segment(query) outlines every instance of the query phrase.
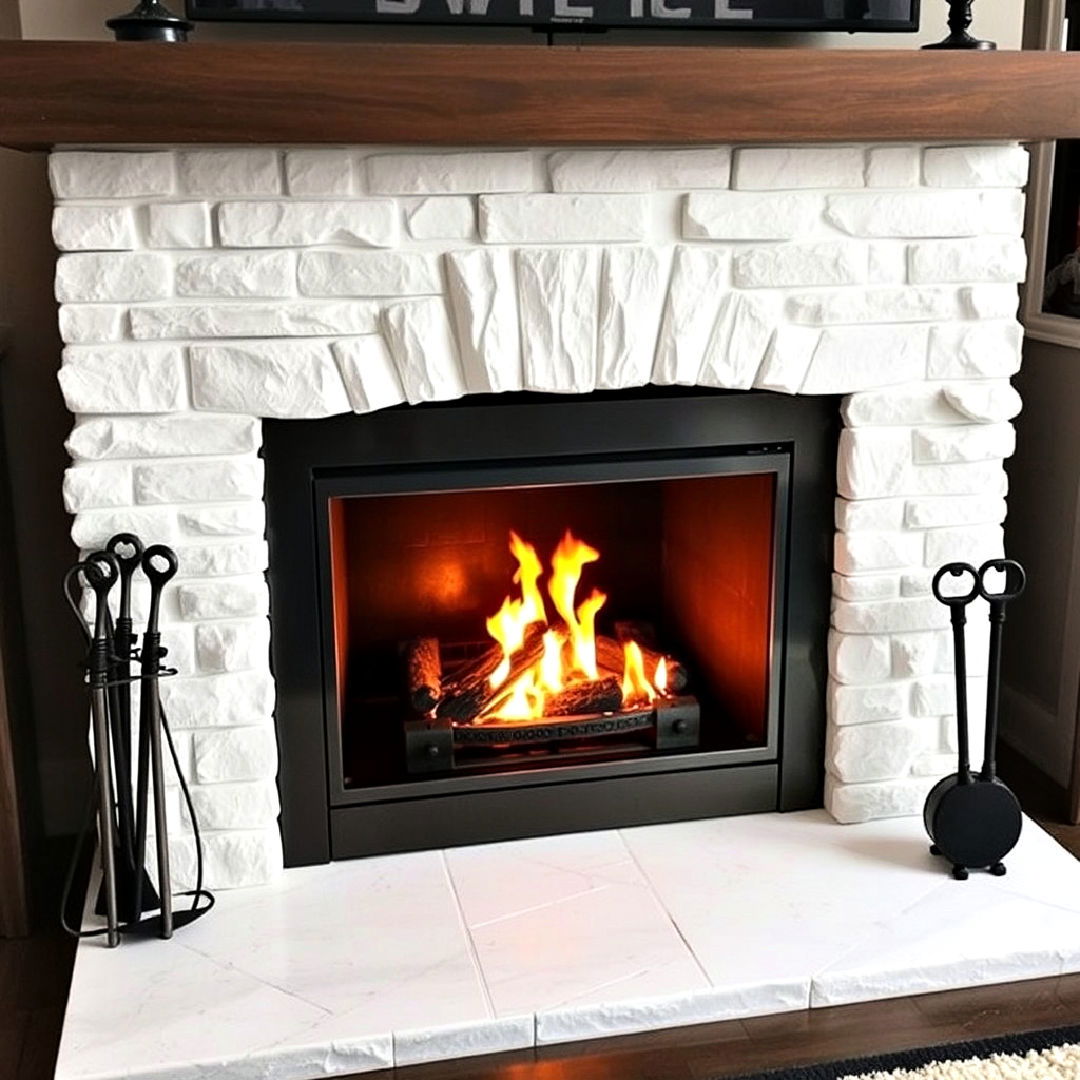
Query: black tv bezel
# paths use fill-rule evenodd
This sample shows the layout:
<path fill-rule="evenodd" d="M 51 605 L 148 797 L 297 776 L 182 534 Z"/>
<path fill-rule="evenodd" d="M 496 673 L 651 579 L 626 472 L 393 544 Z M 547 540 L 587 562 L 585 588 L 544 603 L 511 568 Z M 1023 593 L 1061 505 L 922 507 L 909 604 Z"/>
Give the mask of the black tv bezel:
<path fill-rule="evenodd" d="M 732 20 L 728 23 L 645 18 L 629 21 L 580 21 L 521 18 L 513 20 L 498 17 L 448 14 L 445 18 L 371 14 L 345 18 L 335 13 L 307 12 L 303 13 L 258 11 L 208 12 L 202 9 L 202 0 L 185 0 L 186 17 L 195 22 L 276 23 L 340 25 L 450 26 L 480 28 L 532 28 L 554 33 L 584 33 L 611 30 L 695 30 L 708 31 L 824 33 L 916 33 L 920 28 L 921 0 L 910 0 L 911 16 L 906 20 L 820 20 Z"/>

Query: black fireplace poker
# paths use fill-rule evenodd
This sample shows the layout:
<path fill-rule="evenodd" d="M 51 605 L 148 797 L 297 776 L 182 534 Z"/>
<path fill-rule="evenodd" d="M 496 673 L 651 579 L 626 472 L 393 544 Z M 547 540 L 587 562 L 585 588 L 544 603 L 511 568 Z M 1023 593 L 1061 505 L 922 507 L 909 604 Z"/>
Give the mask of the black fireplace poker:
<path fill-rule="evenodd" d="M 139 0 L 134 9 L 126 14 L 106 20 L 106 25 L 114 34 L 117 41 L 139 41 L 186 42 L 188 35 L 194 28 L 194 24 L 184 18 L 174 15 L 160 0 Z"/>

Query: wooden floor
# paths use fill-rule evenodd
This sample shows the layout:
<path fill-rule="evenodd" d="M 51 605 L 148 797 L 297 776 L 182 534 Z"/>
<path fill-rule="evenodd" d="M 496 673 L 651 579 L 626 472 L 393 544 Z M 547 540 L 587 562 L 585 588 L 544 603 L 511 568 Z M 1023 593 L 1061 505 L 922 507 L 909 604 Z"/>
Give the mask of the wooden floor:
<path fill-rule="evenodd" d="M 404 1080 L 705 1080 L 794 1065 L 812 1064 L 1080 1023 L 1080 974 L 1041 980 L 727 1022 L 462 1060 L 394 1070 Z M 22 941 L 0 941 L 0 1080 L 52 1080 L 75 944 L 53 929 Z M 1048 825 L 1061 844 L 1080 858 L 1080 827 Z"/>

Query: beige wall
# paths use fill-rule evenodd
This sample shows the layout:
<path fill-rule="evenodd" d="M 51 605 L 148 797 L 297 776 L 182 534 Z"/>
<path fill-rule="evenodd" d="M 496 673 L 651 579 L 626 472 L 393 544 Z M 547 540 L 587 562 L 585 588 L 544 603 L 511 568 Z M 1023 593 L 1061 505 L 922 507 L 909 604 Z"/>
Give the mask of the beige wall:
<path fill-rule="evenodd" d="M 106 36 L 103 20 L 131 7 L 135 0 L 20 0 L 24 38 L 99 39 Z M 799 43 L 843 48 L 878 48 L 913 47 L 943 37 L 946 11 L 946 0 L 923 0 L 923 31 L 917 35 L 849 35 L 833 34 L 808 37 Z M 1023 0 L 979 0 L 974 6 L 975 18 L 974 28 L 980 36 L 997 41 L 1001 48 L 1020 48 Z M 197 32 L 201 40 L 242 39 L 271 36 L 280 39 L 308 39 L 374 36 L 375 30 L 360 28 L 344 31 L 340 28 L 207 25 L 203 24 Z M 705 37 L 672 30 L 671 36 L 652 34 L 650 40 L 728 43 L 749 43 L 749 35 L 727 34 Z M 460 34 L 431 28 L 417 28 L 408 31 L 413 38 L 460 39 Z M 497 31 L 501 40 L 535 41 L 536 37 L 528 31 Z M 604 38 L 609 41 L 643 41 L 641 34 L 621 32 Z M 752 35 L 758 43 L 780 42 L 776 35 Z M 183 0 L 167 0 L 177 14 L 183 8 Z"/>

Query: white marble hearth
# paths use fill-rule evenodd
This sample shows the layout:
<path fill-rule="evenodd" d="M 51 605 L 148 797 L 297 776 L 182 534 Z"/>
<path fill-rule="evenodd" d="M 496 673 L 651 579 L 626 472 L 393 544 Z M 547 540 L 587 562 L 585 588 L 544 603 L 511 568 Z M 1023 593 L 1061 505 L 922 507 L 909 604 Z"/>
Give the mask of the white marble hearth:
<path fill-rule="evenodd" d="M 169 941 L 127 942 L 115 952 L 90 939 L 79 946 L 56 1075 L 59 1080 L 143 1077 L 175 1079 L 311 1078 L 622 1033 L 1080 971 L 1080 864 L 1030 821 L 1002 879 L 979 873 L 957 884 L 929 854 L 920 822 L 909 817 L 838 828 L 823 811 L 720 819 L 366 859 L 288 871 L 273 885 L 221 895 L 216 910 Z"/>

